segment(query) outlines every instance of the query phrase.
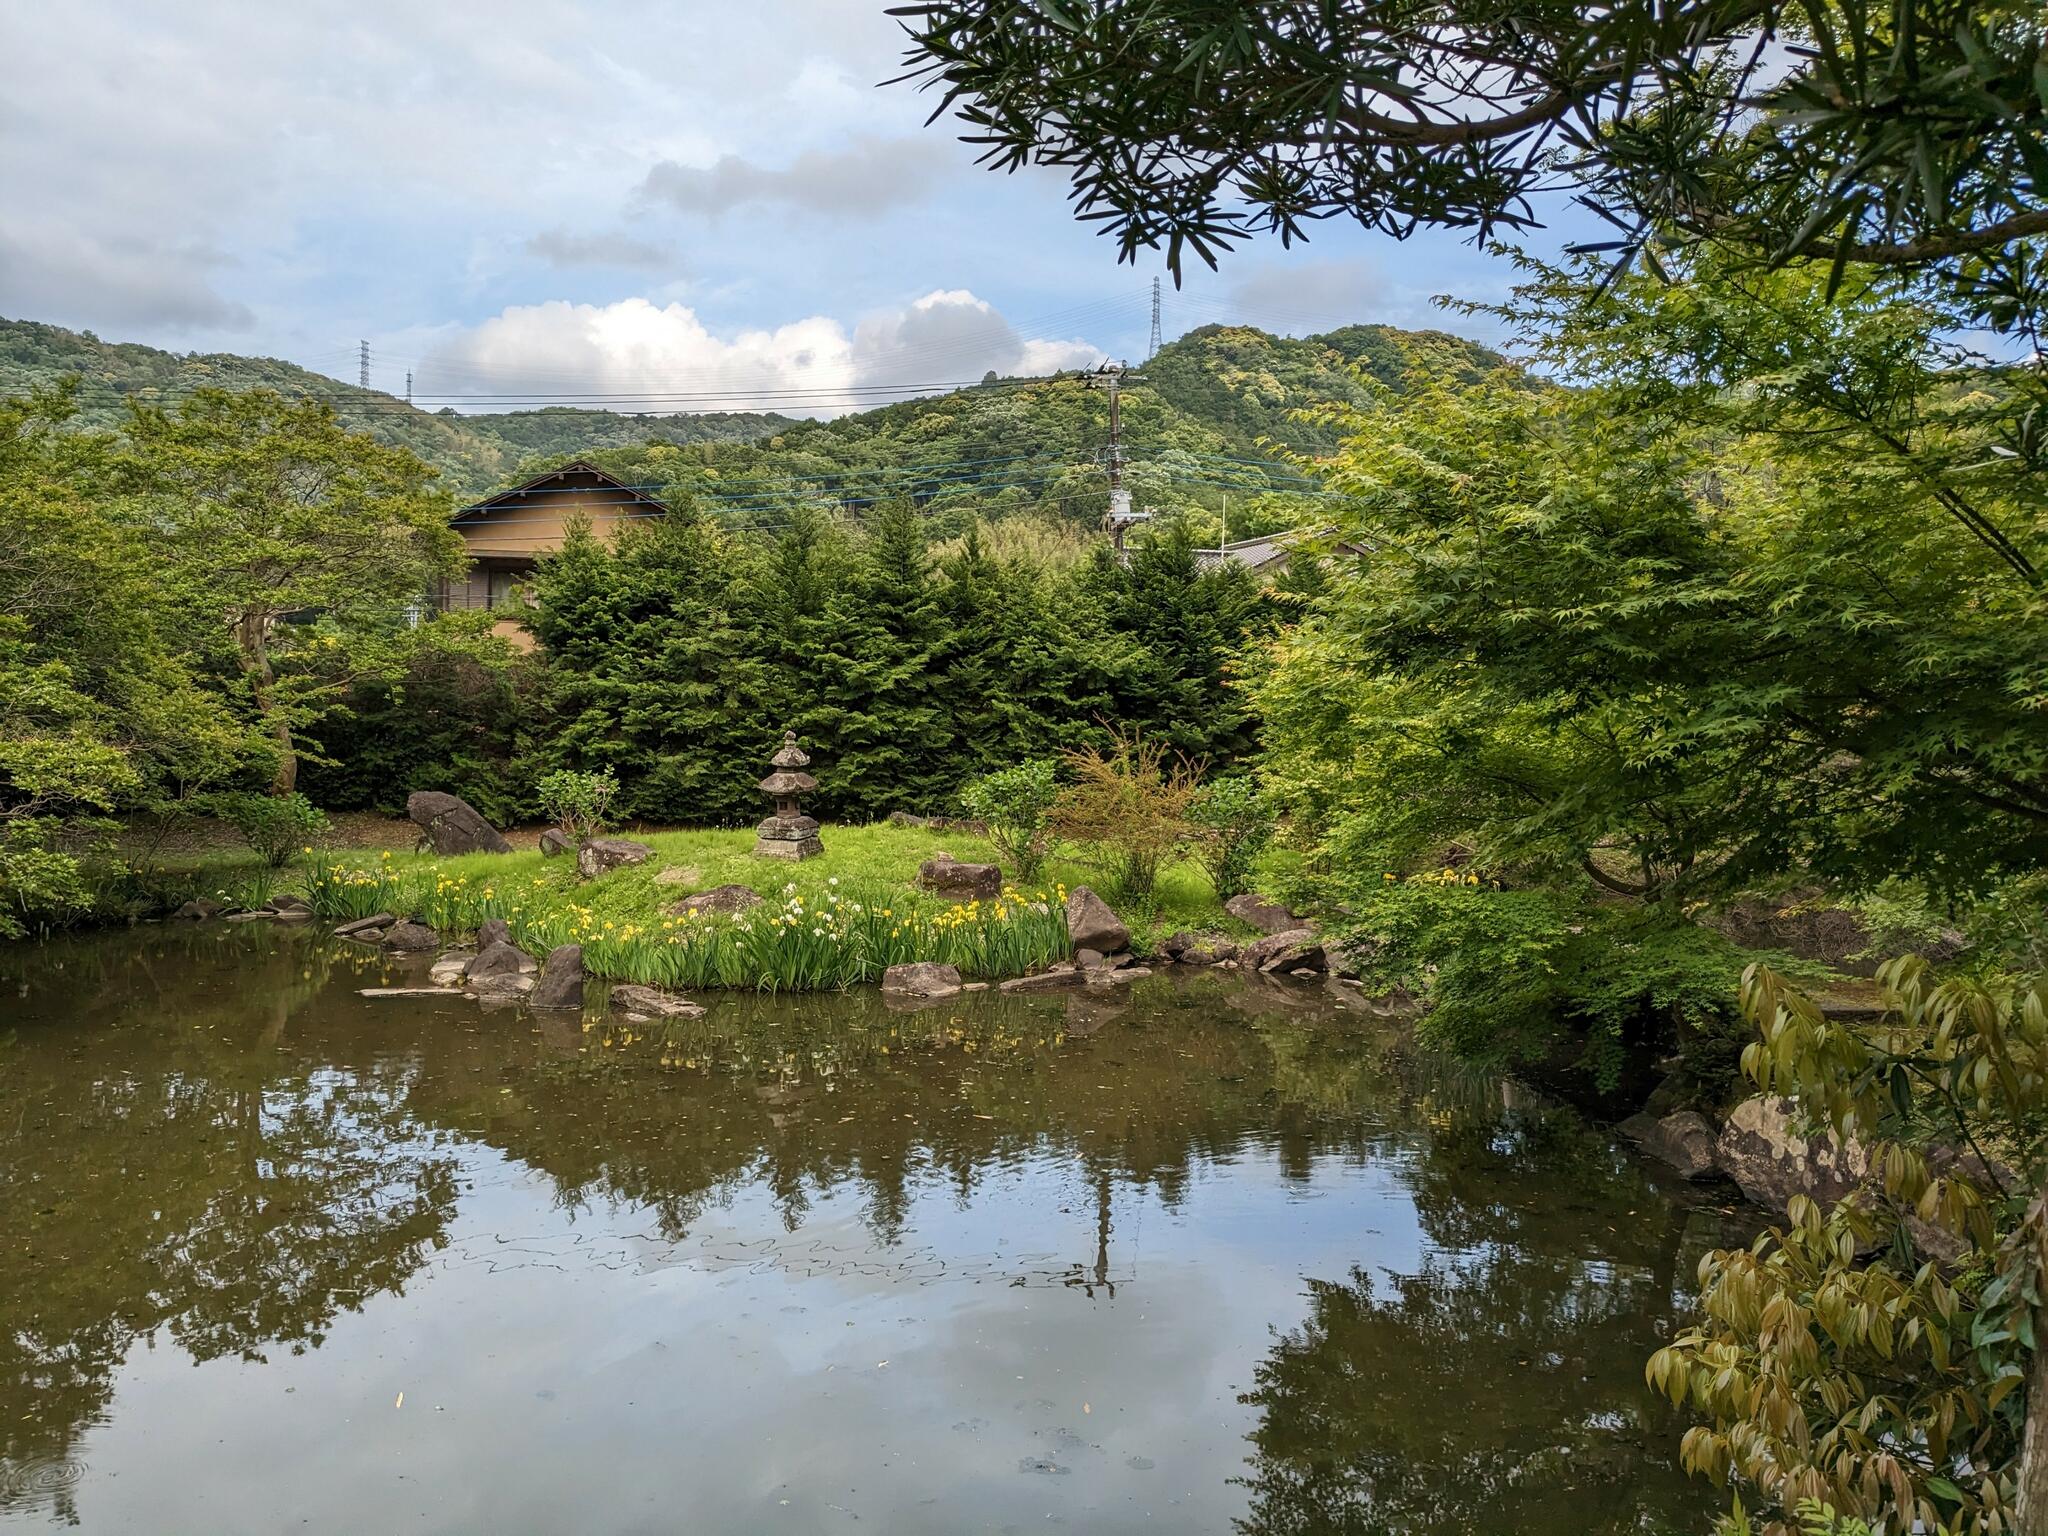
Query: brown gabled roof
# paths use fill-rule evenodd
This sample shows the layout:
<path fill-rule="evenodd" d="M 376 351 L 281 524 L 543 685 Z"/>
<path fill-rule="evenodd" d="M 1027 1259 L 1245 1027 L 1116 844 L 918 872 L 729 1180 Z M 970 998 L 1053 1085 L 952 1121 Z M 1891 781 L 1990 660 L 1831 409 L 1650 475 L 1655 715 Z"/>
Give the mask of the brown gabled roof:
<path fill-rule="evenodd" d="M 553 482 L 573 474 L 590 476 L 604 486 L 622 493 L 623 498 L 666 513 L 671 510 L 665 503 L 624 482 L 588 461 L 577 460 L 545 471 L 524 483 L 494 494 L 459 510 L 454 520 L 497 509 L 521 497 L 538 491 Z"/>

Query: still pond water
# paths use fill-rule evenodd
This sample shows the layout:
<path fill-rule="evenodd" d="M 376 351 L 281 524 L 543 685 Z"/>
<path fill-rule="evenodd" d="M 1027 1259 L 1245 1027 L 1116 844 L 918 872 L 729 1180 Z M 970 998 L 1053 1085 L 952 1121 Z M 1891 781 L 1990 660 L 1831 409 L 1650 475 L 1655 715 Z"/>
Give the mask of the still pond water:
<path fill-rule="evenodd" d="M 459 999 L 361 999 L 356 988 L 405 977 L 317 934 L 163 927 L 0 955 L 0 1531 L 730 1533 L 1204 1532 L 1570 1535 L 1700 1529 L 1717 1500 L 1673 1465 L 1679 1426 L 1643 1388 L 1641 1363 L 1685 1306 L 1697 1253 L 1728 1236 L 1728 1214 L 1657 1182 L 1606 1134 L 1508 1084 L 1441 1069 L 1331 992 L 1210 975 L 1154 978 L 1123 997 L 971 998 L 900 1014 L 873 996 L 715 1001 L 707 1018 L 672 1028 L 484 1013 Z"/>

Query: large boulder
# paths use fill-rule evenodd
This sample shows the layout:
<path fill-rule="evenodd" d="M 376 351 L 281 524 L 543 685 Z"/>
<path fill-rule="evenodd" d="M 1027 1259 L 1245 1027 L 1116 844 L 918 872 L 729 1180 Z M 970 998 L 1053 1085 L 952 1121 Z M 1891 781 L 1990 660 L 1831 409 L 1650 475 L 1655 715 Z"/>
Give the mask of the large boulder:
<path fill-rule="evenodd" d="M 487 918 L 479 926 L 477 936 L 477 946 L 480 951 L 500 943 L 509 944 L 511 940 L 511 933 L 508 920 L 500 918 Z"/>
<path fill-rule="evenodd" d="M 1790 1197 L 1804 1193 L 1825 1210 L 1863 1185 L 1871 1175 L 1868 1151 L 1860 1142 L 1843 1143 L 1830 1132 L 1811 1139 L 1801 1134 L 1789 1102 L 1777 1096 L 1755 1096 L 1739 1104 L 1722 1127 L 1717 1146 L 1718 1165 L 1751 1199 L 1776 1212 L 1783 1212 Z"/>
<path fill-rule="evenodd" d="M 735 916 L 763 903 L 763 898 L 749 887 L 737 884 L 725 884 L 691 896 L 671 906 L 668 910 L 675 915 L 684 915 L 693 911 L 704 915 Z"/>
<path fill-rule="evenodd" d="M 647 845 L 629 839 L 617 838 L 596 838 L 585 842 L 578 848 L 576 864 L 579 875 L 585 879 L 593 879 L 618 868 L 643 863 L 652 857 L 653 850 Z"/>
<path fill-rule="evenodd" d="M 885 994 L 925 998 L 937 998 L 955 995 L 962 990 L 962 979 L 958 969 L 951 965 L 928 962 L 891 965 L 884 971 L 880 987 Z"/>
<path fill-rule="evenodd" d="M 439 936 L 432 927 L 408 920 L 403 920 L 393 924 L 382 931 L 379 941 L 384 948 L 406 952 L 422 952 L 439 948 Z"/>
<path fill-rule="evenodd" d="M 1250 893 L 1242 893 L 1228 899 L 1224 904 L 1225 911 L 1240 921 L 1268 935 L 1280 934 L 1310 926 L 1285 906 Z"/>
<path fill-rule="evenodd" d="M 1697 1111 L 1683 1110 L 1658 1118 L 1649 1114 L 1638 1114 L 1622 1122 L 1618 1129 L 1650 1156 L 1666 1163 L 1688 1180 L 1708 1179 L 1719 1171 L 1717 1137 L 1713 1126 Z"/>
<path fill-rule="evenodd" d="M 1107 904 L 1088 887 L 1078 885 L 1069 892 L 1065 906 L 1065 912 L 1070 942 L 1077 949 L 1092 949 L 1106 955 L 1121 952 L 1129 947 L 1131 935 L 1128 928 Z"/>
<path fill-rule="evenodd" d="M 221 903 L 202 897 L 198 897 L 183 903 L 172 915 L 175 919 L 186 920 L 203 920 L 218 917 L 225 910 Z"/>
<path fill-rule="evenodd" d="M 529 997 L 530 1006 L 537 1009 L 581 1009 L 585 978 L 581 945 L 567 944 L 555 947 L 548 955 L 540 976 Z"/>
<path fill-rule="evenodd" d="M 958 862 L 945 853 L 920 864 L 917 882 L 923 889 L 957 901 L 976 899 L 993 900 L 1001 894 L 1003 873 L 998 865 Z"/>
<path fill-rule="evenodd" d="M 1297 928 L 1266 936 L 1243 951 L 1240 958 L 1244 969 L 1273 973 L 1289 973 L 1298 969 L 1321 971 L 1326 966 L 1322 942 L 1313 928 Z"/>
<path fill-rule="evenodd" d="M 648 986 L 633 984 L 621 984 L 612 989 L 608 999 L 612 1009 L 631 1019 L 701 1017 L 707 1010 L 685 998 Z"/>
<path fill-rule="evenodd" d="M 448 856 L 485 852 L 510 853 L 511 845 L 465 801 L 454 795 L 436 791 L 415 791 L 407 799 L 407 816 L 421 828 L 421 836 L 437 854 Z"/>
<path fill-rule="evenodd" d="M 558 828 L 550 827 L 541 833 L 538 844 L 539 851 L 543 857 L 551 857 L 569 855 L 574 851 L 574 844 L 570 838 Z"/>
<path fill-rule="evenodd" d="M 538 964 L 531 956 L 506 941 L 495 941 L 485 947 L 467 961 L 462 970 L 465 981 L 474 981 L 487 976 L 502 974 L 529 974 L 538 969 Z"/>

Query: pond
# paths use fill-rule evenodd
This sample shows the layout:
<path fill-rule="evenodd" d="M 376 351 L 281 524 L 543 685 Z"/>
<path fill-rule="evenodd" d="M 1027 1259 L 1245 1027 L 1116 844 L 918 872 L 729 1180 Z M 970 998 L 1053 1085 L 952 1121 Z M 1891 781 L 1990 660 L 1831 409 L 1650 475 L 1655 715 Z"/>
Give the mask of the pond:
<path fill-rule="evenodd" d="M 1018 1532 L 1466 1533 L 1556 1536 L 1703 1528 L 1718 1499 L 1674 1465 L 1681 1424 L 1643 1386 L 1642 1362 L 1687 1308 L 1694 1263 L 1742 1218 L 1655 1178 L 1605 1132 L 1510 1083 L 1443 1068 L 1338 990 L 1209 974 L 1155 976 L 1120 995 L 975 996 L 899 1013 L 876 995 L 711 999 L 707 1017 L 670 1027 L 483 1011 L 459 998 L 360 998 L 357 988 L 411 979 L 382 958 L 310 932 L 160 926 L 0 954 L 0 1528 L 238 1532 Z"/>

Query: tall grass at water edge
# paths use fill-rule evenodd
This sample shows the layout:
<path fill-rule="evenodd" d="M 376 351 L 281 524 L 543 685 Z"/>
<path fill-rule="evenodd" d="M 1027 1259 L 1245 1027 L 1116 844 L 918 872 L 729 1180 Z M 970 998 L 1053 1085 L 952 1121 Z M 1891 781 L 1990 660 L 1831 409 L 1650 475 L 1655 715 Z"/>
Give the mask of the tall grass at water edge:
<path fill-rule="evenodd" d="M 447 869 L 437 863 L 395 867 L 389 853 L 367 864 L 318 853 L 308 855 L 303 877 L 307 898 L 323 921 L 346 921 L 386 912 L 413 917 L 447 934 L 472 933 L 488 918 L 504 918 L 519 946 L 539 955 L 566 942 L 582 945 L 586 969 L 598 976 L 672 988 L 826 991 L 877 979 L 891 965 L 926 961 L 953 965 L 966 976 L 1016 976 L 1061 959 L 1070 953 L 1062 884 L 1027 892 L 1011 885 L 993 900 L 952 905 L 874 882 L 802 892 L 792 882 L 775 899 L 732 917 L 698 913 L 609 915 L 575 899 L 587 889 L 547 874 L 479 874 Z"/>

